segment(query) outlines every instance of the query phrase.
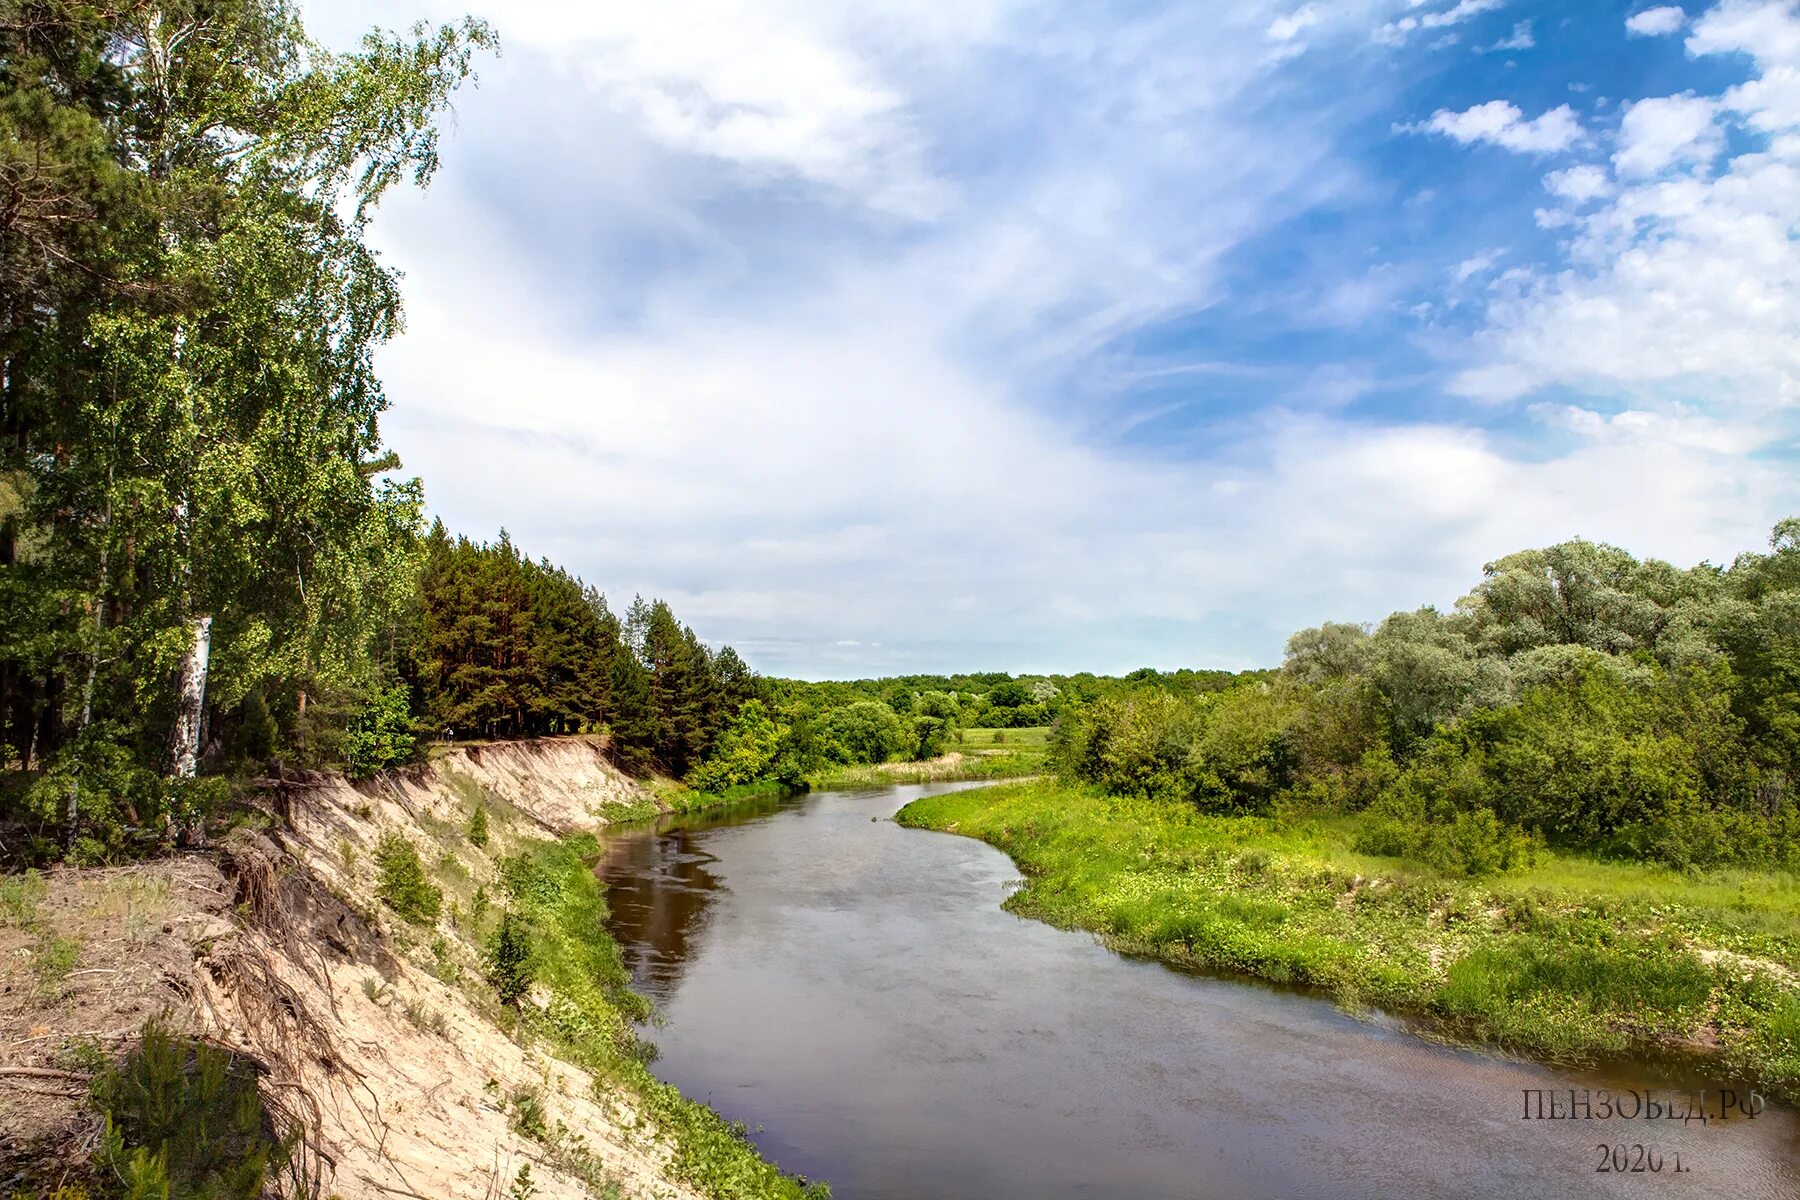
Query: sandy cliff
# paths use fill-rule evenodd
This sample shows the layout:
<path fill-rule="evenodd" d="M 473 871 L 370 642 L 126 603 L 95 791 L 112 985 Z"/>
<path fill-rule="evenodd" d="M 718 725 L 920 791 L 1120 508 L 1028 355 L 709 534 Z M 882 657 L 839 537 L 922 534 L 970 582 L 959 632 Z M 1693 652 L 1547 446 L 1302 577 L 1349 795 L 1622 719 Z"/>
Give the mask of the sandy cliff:
<path fill-rule="evenodd" d="M 494 892 L 502 856 L 536 838 L 584 830 L 655 811 L 649 795 L 611 766 L 598 740 L 560 739 L 455 750 L 426 766 L 360 784 L 320 775 L 263 794 L 272 819 L 233 830 L 213 850 L 126 868 L 52 871 L 0 916 L 0 961 L 7 963 L 0 1022 L 0 1184 L 26 1159 L 78 1162 L 91 1151 L 95 1122 L 83 1103 L 83 1079 L 99 1053 L 118 1054 L 152 1013 L 253 1055 L 265 1070 L 263 1093 L 302 1117 L 322 1195 L 472 1200 L 506 1195 L 525 1164 L 540 1197 L 694 1195 L 667 1176 L 671 1146 L 639 1114 L 633 1098 L 503 1031 L 503 1014 L 480 980 L 479 924 L 466 918 L 475 891 Z M 375 851 L 384 835 L 410 840 L 445 892 L 445 914 L 432 926 L 400 923 L 376 898 Z M 568 1130 L 560 1149 L 516 1131 L 517 1094 L 538 1095 L 547 1120 Z M 465 831 L 477 803 L 489 812 L 490 845 L 473 848 Z"/>

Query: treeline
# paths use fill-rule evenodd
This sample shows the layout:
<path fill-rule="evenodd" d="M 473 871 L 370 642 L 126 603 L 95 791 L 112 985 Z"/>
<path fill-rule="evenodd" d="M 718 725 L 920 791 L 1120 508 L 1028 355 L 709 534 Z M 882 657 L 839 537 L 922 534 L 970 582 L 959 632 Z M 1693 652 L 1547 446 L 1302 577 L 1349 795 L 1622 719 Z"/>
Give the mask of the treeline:
<path fill-rule="evenodd" d="M 490 545 L 450 536 L 439 524 L 426 537 L 412 636 L 393 663 L 423 732 L 447 738 L 499 738 L 607 730 L 622 766 L 683 777 L 706 756 L 742 704 L 756 696 L 757 679 L 730 646 L 714 652 L 660 600 L 635 599 L 622 619 L 611 612 L 604 595 L 545 560 L 534 562 L 520 554 L 506 534 Z"/>
<path fill-rule="evenodd" d="M 1486 567 L 1482 582 L 1448 614 L 1430 608 L 1394 614 L 1375 627 L 1333 623 L 1293 635 L 1281 673 L 1197 698 L 1139 689 L 1066 711 L 1053 732 L 1053 750 L 1064 771 L 1122 793 L 1177 798 L 1212 813 L 1266 813 L 1290 810 L 1366 811 L 1358 847 L 1370 853 L 1410 856 L 1470 874 L 1526 864 L 1541 844 L 1694 867 L 1727 863 L 1800 867 L 1800 820 L 1793 781 L 1800 776 L 1800 518 L 1778 524 L 1768 554 L 1746 553 L 1726 568 L 1705 564 L 1686 570 L 1581 540 L 1508 556 Z"/>
<path fill-rule="evenodd" d="M 1229 672 L 1185 669 L 1167 672 L 1145 667 L 1120 678 L 1092 674 L 1015 676 L 1002 672 L 904 676 L 848 681 L 769 680 L 770 701 L 784 720 L 806 728 L 812 748 L 823 761 L 850 765 L 932 757 L 950 747 L 957 730 L 972 728 L 1016 729 L 1050 725 L 1064 710 L 1125 691 L 1149 688 L 1172 695 L 1197 695 L 1222 689 L 1244 677 Z"/>

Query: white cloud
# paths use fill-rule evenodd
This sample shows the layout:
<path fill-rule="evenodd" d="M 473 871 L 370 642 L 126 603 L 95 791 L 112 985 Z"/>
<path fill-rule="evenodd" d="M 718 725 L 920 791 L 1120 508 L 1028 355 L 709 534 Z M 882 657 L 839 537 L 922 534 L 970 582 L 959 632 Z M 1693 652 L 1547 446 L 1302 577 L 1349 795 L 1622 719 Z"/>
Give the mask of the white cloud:
<path fill-rule="evenodd" d="M 1752 57 L 1758 66 L 1758 77 L 1726 91 L 1721 106 L 1742 116 L 1754 130 L 1777 135 L 1800 126 L 1800 24 L 1791 3 L 1741 3 L 1724 3 L 1697 22 L 1686 44 L 1691 55 L 1744 53 Z"/>
<path fill-rule="evenodd" d="M 1603 168 L 1590 164 L 1579 165 L 1550 173 L 1544 179 L 1546 188 L 1557 196 L 1580 204 L 1608 195 L 1612 189 L 1612 183 L 1607 173 Z"/>
<path fill-rule="evenodd" d="M 987 36 L 1004 18 L 1012 0 L 975 0 L 952 7 L 879 0 L 849 10 L 780 0 L 752 5 L 736 0 L 684 0 L 680 3 L 575 5 L 540 0 L 510 4 L 495 21 L 507 50 L 544 55 L 580 75 L 597 103 L 631 116 L 644 133 L 672 150 L 733 164 L 745 185 L 796 183 L 829 191 L 843 201 L 884 217 L 929 221 L 957 201 L 953 185 L 926 160 L 926 140 L 895 65 L 911 54 L 951 54 Z M 380 0 L 344 15 L 326 4 L 308 5 L 308 19 L 328 30 L 365 26 L 379 16 L 403 26 L 425 11 L 440 19 L 456 19 L 465 9 L 455 0 Z"/>
<path fill-rule="evenodd" d="M 1625 113 L 1616 160 L 1622 179 L 1616 188 L 1602 190 L 1606 176 L 1596 167 L 1575 168 L 1546 179 L 1553 191 L 1571 200 L 1605 201 L 1577 214 L 1561 214 L 1570 232 L 1563 267 L 1516 277 L 1494 299 L 1484 340 L 1487 360 L 1463 373 L 1458 390 L 1484 400 L 1507 399 L 1553 384 L 1618 402 L 1665 422 L 1657 436 L 1669 436 L 1668 413 L 1689 413 L 1680 428 L 1694 430 L 1697 413 L 1707 421 L 1712 447 L 1771 447 L 1794 435 L 1794 412 L 1800 405 L 1800 141 L 1789 134 L 1800 120 L 1778 83 L 1800 51 L 1800 18 L 1789 4 L 1727 1 L 1698 19 L 1687 45 L 1695 54 L 1749 53 L 1759 74 L 1718 99 L 1685 95 L 1644 100 Z M 1721 106 L 1735 110 L 1750 127 L 1777 135 L 1719 161 L 1724 142 L 1715 117 Z"/>
<path fill-rule="evenodd" d="M 1525 119 L 1523 112 L 1508 100 L 1494 100 L 1457 112 L 1442 109 L 1421 125 L 1401 127 L 1407 131 L 1440 133 L 1464 144 L 1485 142 L 1518 152 L 1543 154 L 1566 150 L 1582 137 L 1581 125 L 1569 105 L 1558 106 L 1533 119 Z"/>
<path fill-rule="evenodd" d="M 1626 20 L 1626 27 L 1630 36 L 1646 37 L 1667 36 L 1677 32 L 1686 25 L 1687 17 L 1682 7 L 1670 5 L 1651 8 L 1634 14 Z"/>
<path fill-rule="evenodd" d="M 1112 437 L 1132 416 L 1071 391 L 1072 363 L 1102 374 L 1123 335 L 1231 299 L 1220 264 L 1254 237 L 1365 182 L 1331 149 L 1334 135 L 1379 113 L 1405 79 L 1311 95 L 1275 61 L 1279 49 L 1312 42 L 1305 64 L 1394 15 L 1393 0 L 1180 6 L 1124 22 L 1083 5 L 693 0 L 650 12 L 515 3 L 499 22 L 508 53 L 463 102 L 431 195 L 397 195 L 376 228 L 387 259 L 407 272 L 408 330 L 379 360 L 394 405 L 387 432 L 450 525 L 480 537 L 505 525 L 528 551 L 560 560 L 615 595 L 663 594 L 708 637 L 732 641 L 762 670 L 838 674 L 958 667 L 1120 670 L 1145 663 L 1265 665 L 1294 626 L 1455 599 L 1487 559 L 1579 532 L 1691 561 L 1754 544 L 1795 491 L 1790 474 L 1740 455 L 1764 436 L 1745 420 L 1640 401 L 1611 416 L 1602 402 L 1534 414 L 1562 440 L 1554 455 L 1475 429 L 1372 417 L 1396 372 L 1378 358 L 1299 369 L 1270 384 L 1273 398 L 1197 451 Z M 1619 363 L 1775 354 L 1794 305 L 1778 211 L 1800 188 L 1738 163 L 1741 195 L 1701 194 L 1726 180 L 1660 180 L 1609 193 L 1600 167 L 1555 173 L 1552 195 L 1595 205 L 1572 226 L 1570 281 L 1468 263 L 1459 295 L 1496 294 L 1489 356 L 1462 382 L 1496 400 L 1547 382 L 1618 380 Z M 1317 276 L 1317 320 L 1357 321 L 1405 305 L 1436 267 L 1374 256 Z M 1567 108 L 1535 117 L 1482 105 L 1434 132 L 1534 152 L 1573 147 L 1582 132 Z M 1684 305 L 1712 253 L 1739 267 L 1762 256 L 1775 281 L 1744 269 L 1717 285 L 1744 305 L 1683 337 Z M 1657 252 L 1648 231 L 1681 219 L 1704 231 L 1693 255 L 1613 279 L 1605 261 Z M 1443 28 L 1495 6 L 1442 3 L 1412 14 L 1414 27 Z M 422 5 L 456 16 L 466 0 L 392 0 L 392 25 Z M 1617 326 L 1668 304 L 1637 345 Z M 1540 339 L 1570 318 L 1572 352 Z M 366 7 L 339 0 L 345 27 L 369 19 Z M 1707 340 L 1747 319 L 1735 345 Z M 1205 370 L 1182 399 L 1210 394 Z"/>
<path fill-rule="evenodd" d="M 1705 168 L 1723 149 L 1724 135 L 1714 121 L 1719 105 L 1712 99 L 1689 94 L 1640 100 L 1626 109 L 1619 133 L 1619 147 L 1613 157 L 1615 169 L 1624 176 L 1647 176 L 1657 174 L 1674 165 Z"/>
<path fill-rule="evenodd" d="M 1686 43 L 1687 51 L 1694 56 L 1738 52 L 1750 54 L 1765 68 L 1779 64 L 1793 65 L 1800 56 L 1800 23 L 1795 20 L 1794 5 L 1786 0 L 1725 0 L 1698 19 Z"/>
<path fill-rule="evenodd" d="M 1278 653 L 1284 616 L 1247 635 L 1236 581 L 1259 539 L 1213 527 L 1255 513 L 1252 494 L 1269 477 L 1258 445 L 1216 465 L 1109 448 L 1104 412 L 1051 415 L 1071 368 L 1123 332 L 1213 302 L 1222 255 L 1346 184 L 1328 134 L 1380 102 L 1374 91 L 1299 111 L 1269 104 L 1269 32 L 1291 1 L 1228 15 L 1177 7 L 1095 33 L 1084 6 L 958 25 L 885 39 L 816 5 L 670 6 L 720 23 L 691 47 L 674 44 L 675 15 L 583 11 L 562 34 L 537 6 L 517 5 L 499 25 L 508 52 L 462 102 L 444 173 L 428 197 L 397 194 L 376 228 L 384 253 L 407 273 L 408 332 L 380 356 L 393 407 L 386 430 L 451 526 L 482 536 L 500 527 L 615 594 L 664 594 L 709 637 L 733 641 L 763 670 L 856 672 L 959 665 L 1102 667 L 1234 657 L 1245 665 Z M 1308 402 L 1346 405 L 1370 386 L 1362 370 L 1319 373 Z M 748 78 L 758 56 L 730 52 L 740 42 L 793 66 L 790 79 Z M 1378 276 L 1336 298 L 1345 305 L 1380 305 L 1386 285 Z M 1343 10 L 1303 29 L 1322 45 Z"/>
<path fill-rule="evenodd" d="M 1409 15 L 1384 24 L 1375 31 L 1374 40 L 1383 44 L 1397 45 L 1403 43 L 1414 31 L 1444 28 L 1462 23 L 1482 14 L 1504 7 L 1508 0 L 1461 0 L 1447 9 L 1437 10 L 1418 16 Z M 1415 8 L 1423 7 L 1425 0 L 1409 0 L 1409 6 Z"/>
<path fill-rule="evenodd" d="M 1533 21 L 1525 20 L 1515 24 L 1510 35 L 1481 50 L 1484 53 L 1522 50 L 1534 48 L 1536 43 L 1533 33 Z"/>
<path fill-rule="evenodd" d="M 1490 253 L 1471 257 L 1462 261 L 1452 273 L 1454 282 L 1461 284 L 1476 276 L 1489 273 L 1495 265 L 1496 255 Z"/>
<path fill-rule="evenodd" d="M 1291 13 L 1275 18 L 1268 27 L 1267 36 L 1272 40 L 1284 42 L 1292 40 L 1306 29 L 1317 24 L 1320 20 L 1320 15 L 1313 4 L 1308 3 Z"/>

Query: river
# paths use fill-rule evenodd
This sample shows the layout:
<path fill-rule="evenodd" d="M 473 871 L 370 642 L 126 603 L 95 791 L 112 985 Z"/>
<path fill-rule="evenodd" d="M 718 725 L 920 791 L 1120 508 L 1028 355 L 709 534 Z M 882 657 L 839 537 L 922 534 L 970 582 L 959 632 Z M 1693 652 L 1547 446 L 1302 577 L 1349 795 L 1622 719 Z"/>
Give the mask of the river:
<path fill-rule="evenodd" d="M 662 1013 L 655 1073 L 751 1128 L 757 1146 L 784 1169 L 831 1182 L 836 1200 L 1226 1200 L 1365 1197 L 1800 1197 L 1800 1127 L 1789 1109 L 1721 1122 L 1524 1119 L 1528 1091 L 1727 1086 L 1732 1080 L 1674 1080 L 1649 1067 L 1601 1073 L 1557 1071 L 1430 1043 L 1391 1020 L 1352 1018 L 1319 996 L 1184 973 L 1113 954 L 1090 936 L 1015 917 L 998 907 L 1019 876 L 1008 856 L 972 839 L 897 827 L 890 814 L 938 785 L 813 795 L 613 832 L 597 870 L 609 888 L 610 926 L 638 983 Z"/>

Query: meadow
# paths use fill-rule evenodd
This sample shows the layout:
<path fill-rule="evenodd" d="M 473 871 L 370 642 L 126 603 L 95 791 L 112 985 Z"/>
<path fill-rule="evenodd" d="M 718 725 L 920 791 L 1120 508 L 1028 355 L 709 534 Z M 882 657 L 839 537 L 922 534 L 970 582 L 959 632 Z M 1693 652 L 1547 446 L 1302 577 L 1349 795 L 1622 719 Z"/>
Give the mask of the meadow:
<path fill-rule="evenodd" d="M 1285 808 L 1270 816 L 1210 816 L 1181 801 L 1121 796 L 1093 787 L 1044 779 L 921 798 L 900 811 L 900 824 L 977 837 L 1012 855 L 1029 882 L 1005 902 L 1009 910 L 1063 927 L 1091 930 L 1112 948 L 1189 967 L 1326 990 L 1351 1012 L 1368 1006 L 1410 1015 L 1425 1034 L 1575 1065 L 1627 1055 L 1697 1055 L 1713 1069 L 1791 1097 L 1800 1091 L 1800 880 L 1788 872 L 1741 869 L 1689 871 L 1546 850 L 1525 871 L 1471 879 L 1407 859 L 1360 853 L 1355 848 L 1365 815 Z"/>
<path fill-rule="evenodd" d="M 1016 779 L 1041 774 L 1047 770 L 1049 727 L 1006 728 L 973 728 L 956 730 L 949 738 L 947 752 L 934 757 L 909 761 L 823 765 L 807 777 L 810 787 L 821 790 L 849 790 L 931 782 Z"/>

